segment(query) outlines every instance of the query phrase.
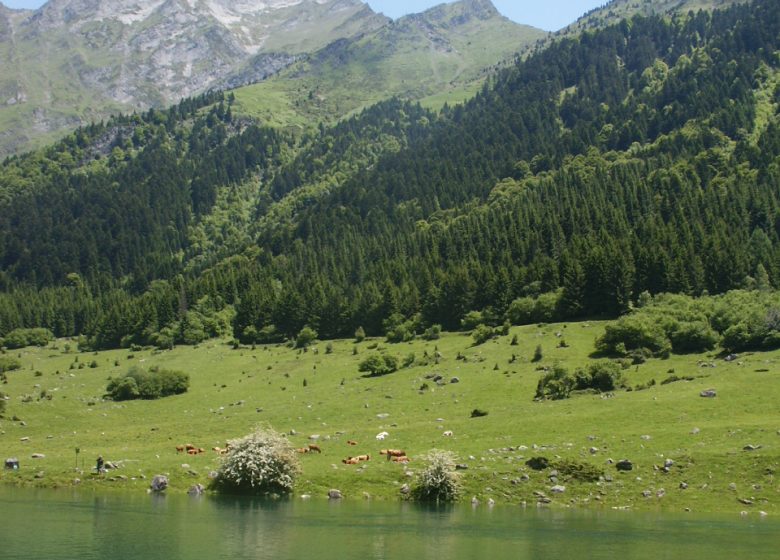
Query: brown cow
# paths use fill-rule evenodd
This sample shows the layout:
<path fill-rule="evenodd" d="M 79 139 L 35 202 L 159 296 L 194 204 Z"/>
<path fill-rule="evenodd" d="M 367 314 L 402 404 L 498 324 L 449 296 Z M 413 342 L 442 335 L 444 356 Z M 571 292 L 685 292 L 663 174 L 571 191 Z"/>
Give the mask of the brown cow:
<path fill-rule="evenodd" d="M 353 457 L 359 461 L 357 462 L 364 461 L 370 461 L 370 455 L 366 454 L 367 455 L 360 455 L 355 457 Z"/>
<path fill-rule="evenodd" d="M 388 457 L 393 461 L 391 462 L 400 463 L 407 463 L 411 462 L 409 457 L 404 455 L 405 456 L 396 456 Z"/>
<path fill-rule="evenodd" d="M 352 446 L 356 446 L 358 444 L 357 442 L 352 440 L 348 440 L 347 443 L 348 445 Z"/>
<path fill-rule="evenodd" d="M 309 448 L 307 447 L 301 447 L 303 448 L 298 448 L 296 451 L 301 454 L 304 454 L 309 452 Z"/>
<path fill-rule="evenodd" d="M 397 457 L 406 456 L 406 452 L 405 450 L 393 449 L 387 449 L 385 454 L 387 455 L 387 459 L 389 460 L 393 457 Z"/>
<path fill-rule="evenodd" d="M 308 444 L 308 450 L 312 452 L 322 453 L 322 449 L 318 445 L 314 444 Z"/>
<path fill-rule="evenodd" d="M 176 451 L 177 453 L 181 453 L 185 452 L 185 446 L 183 445 L 177 445 L 176 447 Z"/>
<path fill-rule="evenodd" d="M 349 457 L 347 458 L 342 460 L 342 463 L 349 465 L 355 465 L 359 463 L 359 461 L 357 457 Z"/>
<path fill-rule="evenodd" d="M 188 449 L 187 452 L 190 455 L 197 455 L 199 454 L 199 450 L 195 448 L 191 448 L 193 449 Z"/>

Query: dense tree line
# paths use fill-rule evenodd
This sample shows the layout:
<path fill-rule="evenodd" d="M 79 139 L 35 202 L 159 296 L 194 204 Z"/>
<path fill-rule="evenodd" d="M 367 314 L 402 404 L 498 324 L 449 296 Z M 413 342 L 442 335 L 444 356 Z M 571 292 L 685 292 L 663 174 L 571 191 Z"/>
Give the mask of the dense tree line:
<path fill-rule="evenodd" d="M 671 18 L 641 17 L 554 44 L 496 75 L 471 102 L 432 113 L 399 99 L 381 103 L 329 129 L 322 127 L 297 139 L 243 123 L 232 114 L 230 100 L 221 95 L 170 114 L 159 111 L 84 131 L 45 153 L 7 161 L 0 173 L 0 263 L 0 335 L 19 327 L 47 327 L 57 335 L 85 334 L 94 347 L 152 343 L 163 347 L 231 332 L 246 343 L 294 337 L 307 324 L 323 338 L 352 335 L 359 326 L 371 335 L 405 331 L 419 334 L 435 325 L 457 330 L 471 311 L 492 326 L 512 321 L 623 314 L 642 292 L 718 293 L 759 282 L 768 286 L 780 284 L 780 132 L 777 46 L 780 9 L 776 2 L 761 0 L 724 11 L 692 13 Z M 251 201 L 252 219 L 240 233 L 242 252 L 202 267 L 187 267 L 188 227 L 208 218 L 220 193 L 247 180 L 258 181 Z M 99 138 L 130 123 L 134 128 L 107 155 L 84 160 Z"/>

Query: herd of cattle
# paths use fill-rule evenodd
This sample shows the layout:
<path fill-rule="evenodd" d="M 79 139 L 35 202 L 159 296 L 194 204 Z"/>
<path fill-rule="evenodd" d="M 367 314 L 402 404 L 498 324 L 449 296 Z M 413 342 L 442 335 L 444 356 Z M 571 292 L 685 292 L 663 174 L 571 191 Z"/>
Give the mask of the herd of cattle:
<path fill-rule="evenodd" d="M 399 463 L 409 463 L 410 459 L 404 450 L 396 449 L 382 449 L 379 455 L 384 455 L 388 461 Z M 186 453 L 190 455 L 198 455 L 205 452 L 204 448 L 197 447 L 192 444 L 188 444 L 177 445 L 175 449 L 177 453 Z M 371 456 L 367 454 L 363 455 L 349 456 L 341 460 L 342 464 L 355 465 L 365 461 L 370 461 Z M 322 453 L 322 449 L 319 445 L 313 444 L 309 444 L 306 446 L 296 449 L 297 453 L 303 454 L 315 452 Z M 230 445 L 228 443 L 225 448 L 213 447 L 212 450 L 219 455 L 226 455 L 230 449 Z M 358 442 L 348 439 L 347 444 L 351 446 L 356 446 Z"/>

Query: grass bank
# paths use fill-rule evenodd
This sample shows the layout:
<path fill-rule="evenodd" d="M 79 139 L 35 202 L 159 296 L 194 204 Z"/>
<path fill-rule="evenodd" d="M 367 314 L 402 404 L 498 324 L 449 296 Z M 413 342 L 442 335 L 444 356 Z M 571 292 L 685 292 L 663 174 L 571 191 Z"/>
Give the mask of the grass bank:
<path fill-rule="evenodd" d="M 325 496 L 329 488 L 339 488 L 347 499 L 399 499 L 399 490 L 422 465 L 418 458 L 434 447 L 455 452 L 462 467 L 463 499 L 535 505 L 543 493 L 554 507 L 615 508 L 780 513 L 780 487 L 775 476 L 780 464 L 780 352 L 744 354 L 729 362 L 714 354 L 695 354 L 650 361 L 624 370 L 628 386 L 644 390 L 617 391 L 609 395 L 582 394 L 563 401 L 533 402 L 541 366 L 560 364 L 572 370 L 590 363 L 595 338 L 603 332 L 604 323 L 586 322 L 512 328 L 511 333 L 475 347 L 470 336 L 460 333 L 444 334 L 440 340 L 393 344 L 378 340 L 332 342 L 330 353 L 323 342 L 304 353 L 282 345 L 235 348 L 218 341 L 163 352 L 122 350 L 79 354 L 68 341 L 10 352 L 24 367 L 7 373 L 8 382 L 0 388 L 10 397 L 0 427 L 0 459 L 19 457 L 21 470 L 0 472 L 1 483 L 61 487 L 75 485 L 143 491 L 155 474 L 169 474 L 172 492 L 183 491 L 195 483 L 206 484 L 219 459 L 211 448 L 243 435 L 262 422 L 288 434 L 297 448 L 315 436 L 324 453 L 300 455 L 302 470 L 295 495 Z M 102 400 L 108 377 L 121 375 L 134 365 L 182 370 L 192 377 L 188 393 L 155 401 L 114 402 Z M 365 378 L 357 365 L 371 351 L 395 354 L 401 362 L 414 353 L 414 365 L 382 377 Z M 407 466 L 388 463 L 378 452 L 385 447 L 406 449 L 413 461 Z M 567 471 L 566 464 L 594 469 L 603 476 L 597 481 L 580 480 Z M 122 467 L 101 477 L 91 473 L 98 454 Z M 195 457 L 178 454 L 175 446 L 189 442 L 208 451 Z M 554 466 L 539 472 L 526 466 L 527 459 L 545 456 Z M 341 464 L 343 457 L 370 453 L 372 460 L 357 467 Z M 618 472 L 613 462 L 628 458 L 635 466 L 631 472 Z M 716 389 L 717 398 L 701 398 L 701 390 Z M 536 346 L 542 346 L 542 361 L 531 362 Z M 485 410 L 487 416 L 471 418 L 473 409 Z M 661 384 L 672 376 L 693 379 Z M 390 434 L 383 442 L 374 438 L 382 430 Z M 566 487 L 562 494 L 551 491 L 555 485 Z M 443 376 L 438 384 L 431 375 Z"/>

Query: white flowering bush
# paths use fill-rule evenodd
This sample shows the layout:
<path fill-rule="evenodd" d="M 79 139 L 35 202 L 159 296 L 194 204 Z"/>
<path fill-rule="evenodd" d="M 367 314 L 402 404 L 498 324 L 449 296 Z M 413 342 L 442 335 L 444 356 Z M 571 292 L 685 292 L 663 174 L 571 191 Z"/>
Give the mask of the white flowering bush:
<path fill-rule="evenodd" d="M 418 501 L 433 502 L 452 502 L 456 500 L 460 491 L 459 477 L 455 469 L 455 455 L 449 451 L 432 450 L 423 459 L 428 464 L 418 475 L 412 493 L 413 498 Z"/>
<path fill-rule="evenodd" d="M 242 438 L 229 441 L 229 450 L 223 459 L 214 482 L 218 490 L 257 494 L 268 494 L 272 493 L 285 494 L 292 490 L 296 477 L 300 470 L 296 454 L 286 437 L 269 428 L 258 427 L 254 432 Z"/>

